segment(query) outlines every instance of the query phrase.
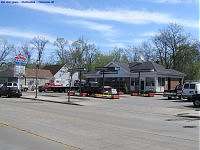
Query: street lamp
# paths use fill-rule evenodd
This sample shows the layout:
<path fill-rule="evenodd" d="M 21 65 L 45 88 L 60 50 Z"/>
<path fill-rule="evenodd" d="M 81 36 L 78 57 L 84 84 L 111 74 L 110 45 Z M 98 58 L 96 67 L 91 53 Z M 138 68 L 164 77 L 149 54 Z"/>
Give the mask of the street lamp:
<path fill-rule="evenodd" d="M 39 65 L 40 61 L 38 60 L 37 59 L 36 66 L 36 84 L 35 82 L 36 87 L 35 98 L 37 98 L 38 94 L 38 77 Z"/>

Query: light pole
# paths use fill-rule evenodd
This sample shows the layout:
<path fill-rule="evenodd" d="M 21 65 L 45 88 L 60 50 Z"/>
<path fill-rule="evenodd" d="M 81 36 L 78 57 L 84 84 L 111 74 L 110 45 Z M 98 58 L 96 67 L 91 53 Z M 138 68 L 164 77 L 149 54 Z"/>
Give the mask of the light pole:
<path fill-rule="evenodd" d="M 37 60 L 36 65 L 36 84 L 35 82 L 36 87 L 35 98 L 37 98 L 38 94 L 38 78 L 39 64 L 39 60 Z"/>

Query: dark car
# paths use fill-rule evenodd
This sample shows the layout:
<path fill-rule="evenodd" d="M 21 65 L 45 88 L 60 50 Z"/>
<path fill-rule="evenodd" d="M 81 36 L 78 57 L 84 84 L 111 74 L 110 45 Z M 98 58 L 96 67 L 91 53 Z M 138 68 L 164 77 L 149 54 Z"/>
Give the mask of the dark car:
<path fill-rule="evenodd" d="M 193 95 L 191 99 L 195 107 L 200 107 L 200 94 L 197 94 Z"/>
<path fill-rule="evenodd" d="M 100 91 L 100 87 L 99 83 L 94 81 L 89 81 L 91 82 L 87 82 L 80 88 L 82 88 L 81 91 L 87 93 L 89 94 L 87 95 L 92 95 L 93 94 L 101 92 Z"/>
<path fill-rule="evenodd" d="M 17 83 L 14 83 L 10 82 L 8 83 L 4 83 L 0 88 L 0 98 L 1 96 L 14 97 L 18 97 L 18 98 L 22 96 L 21 90 L 19 89 Z"/>
<path fill-rule="evenodd" d="M 163 94 L 164 97 L 168 97 L 168 99 L 173 99 L 171 98 L 177 99 L 181 99 L 182 97 L 182 90 L 183 86 L 181 85 L 177 85 L 174 90 L 165 90 Z"/>

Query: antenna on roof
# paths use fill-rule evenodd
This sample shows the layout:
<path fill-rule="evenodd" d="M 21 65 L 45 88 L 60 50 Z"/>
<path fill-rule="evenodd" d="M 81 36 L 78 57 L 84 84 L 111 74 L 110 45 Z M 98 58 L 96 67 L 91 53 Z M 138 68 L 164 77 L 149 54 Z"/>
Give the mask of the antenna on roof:
<path fill-rule="evenodd" d="M 139 61 L 141 62 L 145 62 L 145 59 L 143 55 L 141 53 L 139 56 Z"/>

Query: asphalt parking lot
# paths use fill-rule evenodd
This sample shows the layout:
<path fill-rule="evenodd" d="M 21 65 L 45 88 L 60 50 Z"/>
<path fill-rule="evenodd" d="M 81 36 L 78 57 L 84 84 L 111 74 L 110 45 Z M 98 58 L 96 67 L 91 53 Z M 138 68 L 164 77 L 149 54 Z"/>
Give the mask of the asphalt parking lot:
<path fill-rule="evenodd" d="M 191 102 L 176 100 L 167 100 L 161 96 L 151 97 L 133 97 L 126 95 L 122 95 L 119 100 L 92 99 L 88 98 L 78 99 L 78 101 L 83 101 L 86 105 L 79 106 L 46 102 L 25 99 L 7 98 L 0 98 L 0 146 L 1 144 L 0 150 L 21 149 L 35 149 L 35 147 L 41 145 L 41 149 L 50 149 L 49 147 L 56 149 L 64 149 L 109 150 L 138 150 L 136 149 L 163 150 L 175 149 L 186 150 L 191 149 L 195 150 L 199 149 L 199 118 L 188 114 L 199 114 L 199 109 L 193 107 Z M 62 93 L 55 93 L 53 97 L 59 99 L 66 99 L 66 94 Z M 42 93 L 44 97 L 51 97 L 53 93 L 48 94 Z"/>

